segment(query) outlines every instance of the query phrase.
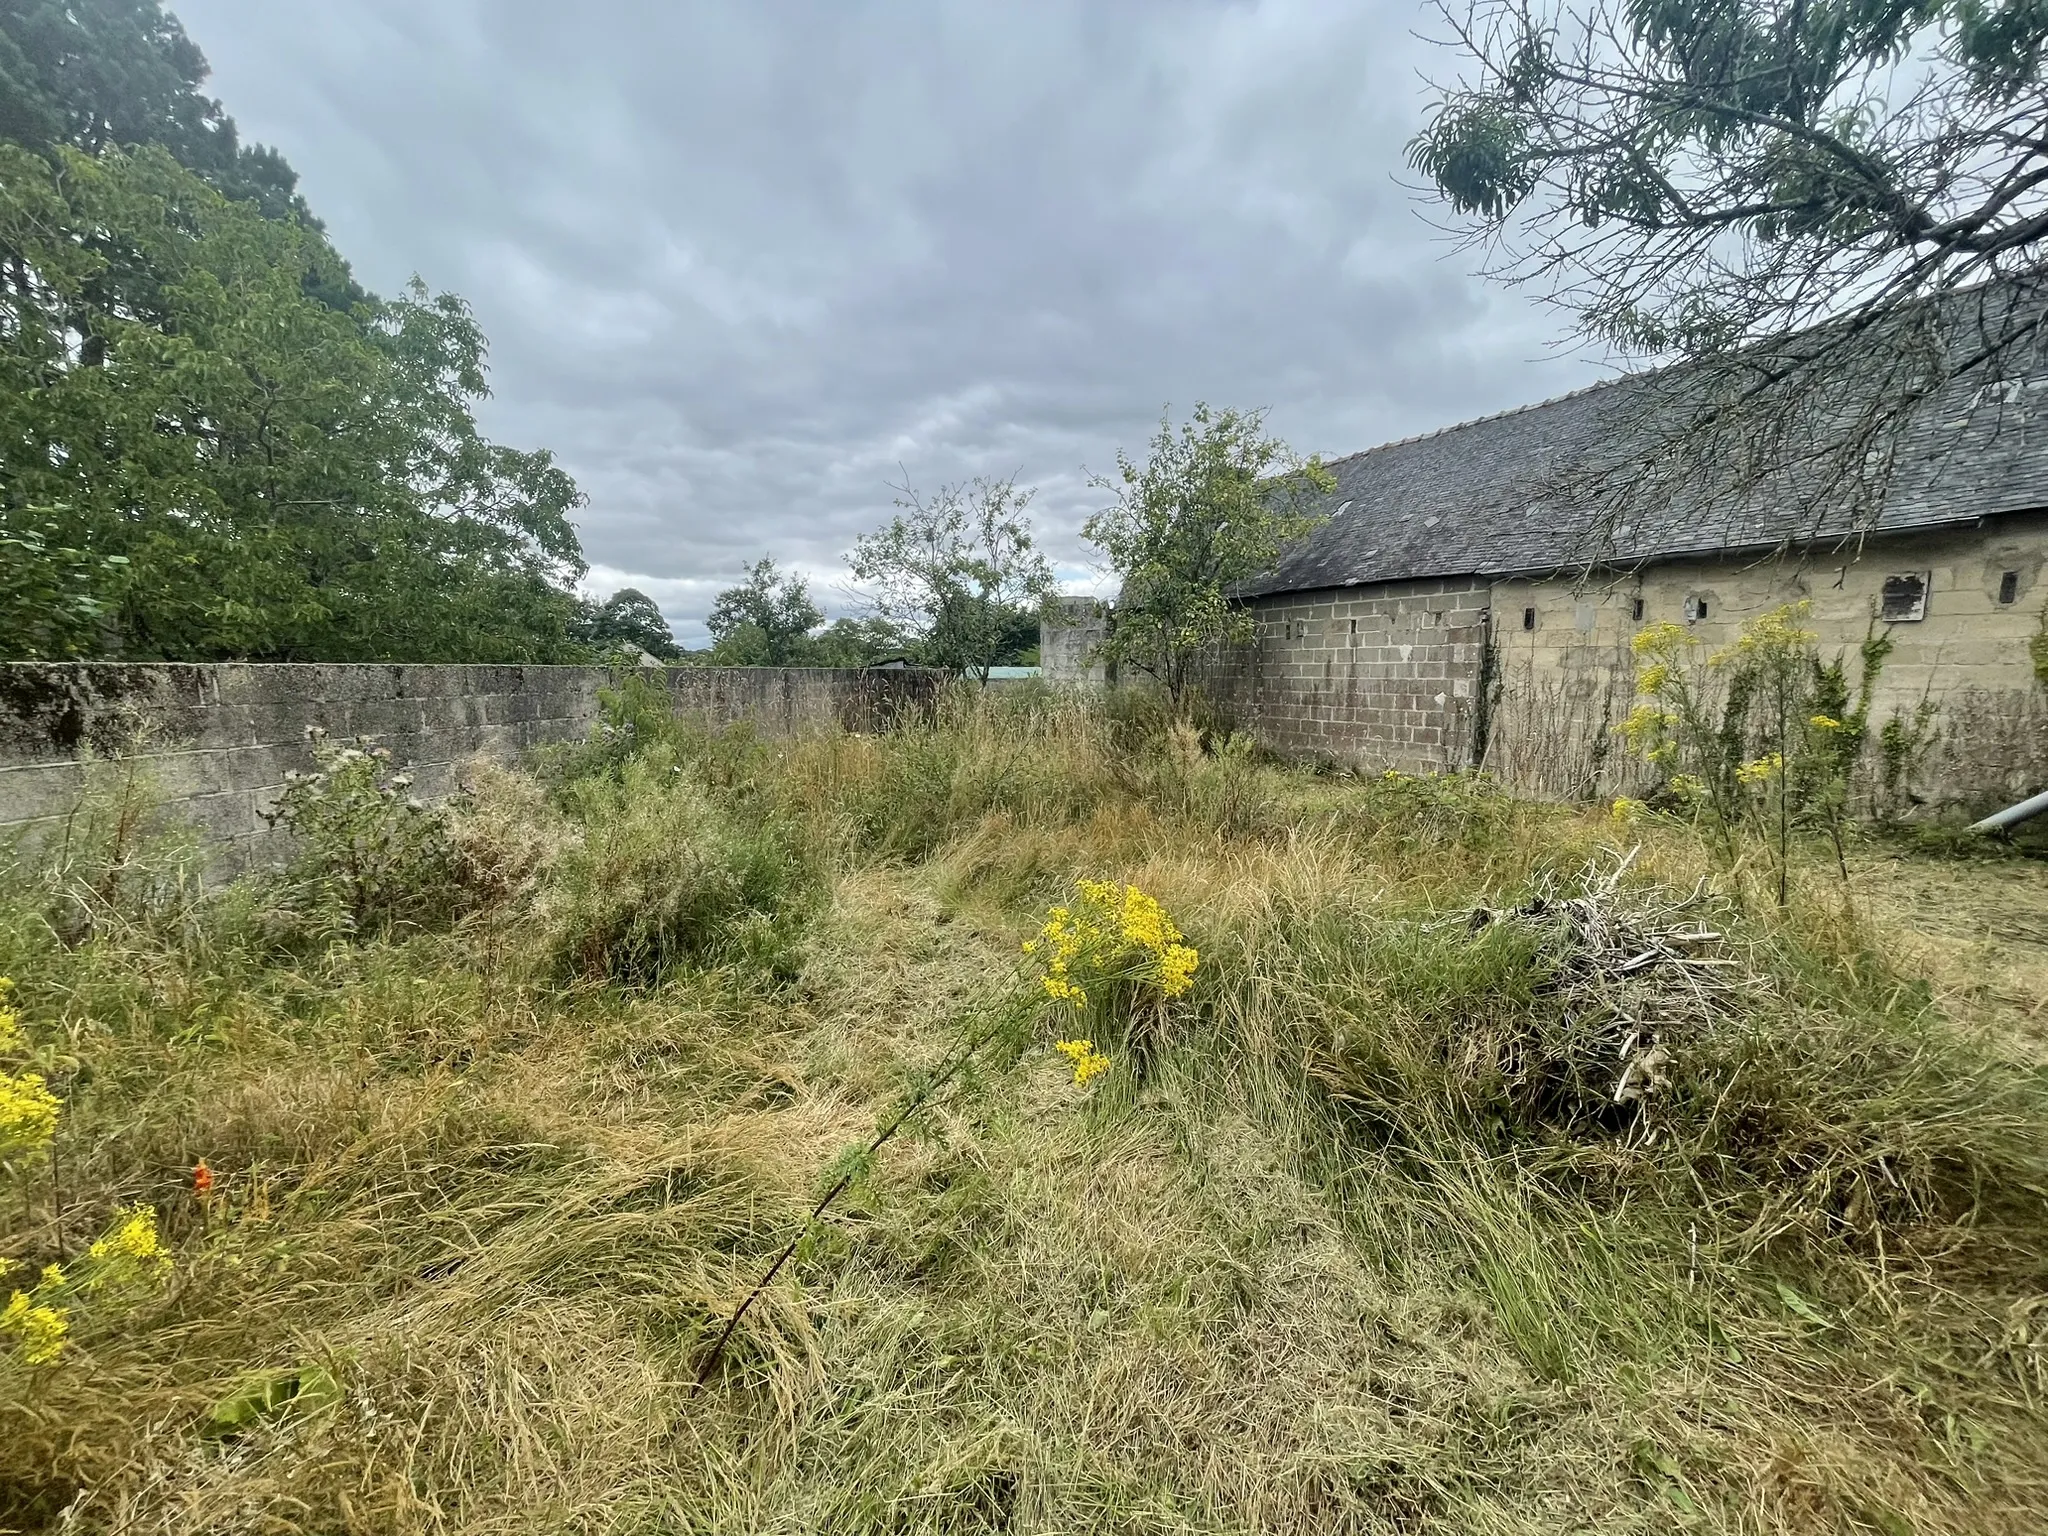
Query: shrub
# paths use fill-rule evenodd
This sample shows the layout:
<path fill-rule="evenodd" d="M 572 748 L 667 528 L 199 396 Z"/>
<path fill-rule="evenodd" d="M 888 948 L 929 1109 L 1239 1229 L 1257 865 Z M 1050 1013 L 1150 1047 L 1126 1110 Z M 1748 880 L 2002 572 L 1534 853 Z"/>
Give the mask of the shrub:
<path fill-rule="evenodd" d="M 616 776 L 577 780 L 565 792 L 582 828 L 581 840 L 561 854 L 540 904 L 542 948 L 557 975 L 642 986 L 658 983 L 680 967 L 733 962 L 758 962 L 776 974 L 788 974 L 797 932 L 820 887 L 819 871 L 786 818 L 768 814 L 742 819 L 723 806 L 670 748 L 657 747 L 624 763 Z"/>

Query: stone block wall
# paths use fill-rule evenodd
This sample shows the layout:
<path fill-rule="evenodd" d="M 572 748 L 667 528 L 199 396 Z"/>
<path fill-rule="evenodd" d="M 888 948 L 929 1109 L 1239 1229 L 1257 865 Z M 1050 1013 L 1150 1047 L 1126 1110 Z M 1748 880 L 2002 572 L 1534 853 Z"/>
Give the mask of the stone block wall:
<path fill-rule="evenodd" d="M 1934 738 L 1917 789 L 1928 802 L 1984 809 L 2012 802 L 2048 784 L 2048 696 L 2034 677 L 2027 648 L 2048 599 L 2048 513 L 1987 519 L 1984 526 L 1869 539 L 1859 546 L 1771 558 L 1738 556 L 1660 563 L 1622 576 L 1500 581 L 1493 589 L 1499 690 L 1486 766 L 1523 788 L 1566 797 L 1604 795 L 1630 788 L 1636 776 L 1612 730 L 1634 702 L 1634 663 L 1628 641 L 1648 623 L 1683 623 L 1705 656 L 1734 642 L 1746 622 L 1785 604 L 1805 602 L 1822 657 L 1845 656 L 1852 687 L 1860 673 L 1856 650 L 1870 633 L 1888 633 L 1893 643 L 1873 698 L 1872 729 L 1896 714 L 1911 718 L 1925 700 L 1934 707 Z M 1887 623 L 1881 616 L 1884 583 L 1893 576 L 1918 576 L 1925 584 L 1924 617 Z"/>
<path fill-rule="evenodd" d="M 1292 593 L 1254 601 L 1255 638 L 1211 667 L 1202 683 L 1213 698 L 1275 750 L 1297 755 L 1329 757 L 1369 769 L 1450 770 L 1472 765 L 1481 720 L 1480 697 L 1489 619 L 1489 588 L 1478 580 L 1454 579 Z"/>
<path fill-rule="evenodd" d="M 598 718 L 598 693 L 614 674 L 589 667 L 520 666 L 0 663 L 0 837 L 40 835 L 60 825 L 78 799 L 88 757 L 134 753 L 145 761 L 171 809 L 196 825 L 226 871 L 268 861 L 282 845 L 265 820 L 288 771 L 310 768 L 305 728 L 316 724 L 337 737 L 373 736 L 414 769 L 419 793 L 432 798 L 452 791 L 458 763 L 480 753 L 509 759 L 542 744 L 583 739 Z M 917 669 L 864 671 L 810 668 L 649 669 L 638 675 L 668 688 L 678 712 L 720 725 L 747 720 L 769 735 L 820 729 L 880 730 L 929 712 L 942 675 Z"/>

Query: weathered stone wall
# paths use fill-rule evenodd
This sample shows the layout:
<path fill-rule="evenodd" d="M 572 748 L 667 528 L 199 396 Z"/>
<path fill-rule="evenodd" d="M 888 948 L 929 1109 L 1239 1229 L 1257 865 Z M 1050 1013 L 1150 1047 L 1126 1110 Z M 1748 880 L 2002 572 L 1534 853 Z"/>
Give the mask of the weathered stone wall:
<path fill-rule="evenodd" d="M 598 717 L 598 692 L 614 675 L 599 667 L 509 666 L 0 663 L 0 836 L 38 833 L 61 823 L 80 794 L 86 758 L 137 751 L 147 762 L 169 804 L 198 827 L 226 869 L 264 861 L 278 851 L 278 837 L 264 820 L 288 771 L 310 767 L 305 730 L 315 724 L 340 737 L 376 736 L 401 763 L 413 764 L 419 793 L 434 798 L 452 789 L 456 764 L 479 753 L 510 758 L 541 744 L 582 739 Z M 678 712 L 718 724 L 749 720 L 769 735 L 832 727 L 874 731 L 930 709 L 941 675 L 916 669 L 866 671 L 806 668 L 649 669 L 637 675 L 668 688 Z"/>
<path fill-rule="evenodd" d="M 1751 557 L 1665 562 L 1616 579 L 1502 581 L 1493 590 L 1499 692 L 1486 766 L 1521 787 L 1563 796 L 1604 794 L 1629 786 L 1636 770 L 1622 756 L 1612 728 L 1632 707 L 1634 666 L 1628 640 L 1647 623 L 1684 623 L 1706 654 L 1734 642 L 1745 622 L 1788 603 L 1807 601 L 1822 656 L 1847 656 L 1852 684 L 1860 673 L 1855 653 L 1868 634 L 1888 632 L 1894 642 L 1873 697 L 1872 729 L 1898 714 L 1911 720 L 1923 700 L 1934 706 L 1935 739 L 1917 786 L 1928 801 L 1976 807 L 2008 803 L 2048 784 L 2048 697 L 2034 678 L 2026 644 L 2041 624 L 2048 583 L 2048 513 L 2001 518 L 1980 528 L 1870 539 L 1860 547 L 1767 560 Z M 1907 574 L 1926 582 L 1924 618 L 1887 623 L 1881 617 L 1884 581 Z"/>
<path fill-rule="evenodd" d="M 1488 620 L 1488 587 L 1477 580 L 1448 580 L 1305 592 L 1260 599 L 1252 605 L 1257 635 L 1209 671 L 1202 684 L 1212 697 L 1275 751 L 1329 757 L 1372 769 L 1445 770 L 1470 766 L 1476 749 Z"/>

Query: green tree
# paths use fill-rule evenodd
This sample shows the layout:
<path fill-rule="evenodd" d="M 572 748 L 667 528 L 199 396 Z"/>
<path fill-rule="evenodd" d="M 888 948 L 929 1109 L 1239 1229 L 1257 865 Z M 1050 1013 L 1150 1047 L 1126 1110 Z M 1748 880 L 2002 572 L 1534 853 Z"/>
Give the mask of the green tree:
<path fill-rule="evenodd" d="M 1409 151 L 1496 275 L 1564 306 L 1585 338 L 1623 355 L 1687 362 L 1645 397 L 1655 433 L 1599 474 L 1648 510 L 1687 509 L 1704 471 L 1724 498 L 1751 489 L 1813 507 L 1881 504 L 1902 428 L 1929 396 L 1961 381 L 1990 420 L 2042 362 L 2043 254 L 2048 248 L 2048 5 L 2032 0 L 1481 0 L 1440 14 L 1459 70 Z"/>
<path fill-rule="evenodd" d="M 811 664 L 829 667 L 857 668 L 909 654 L 913 647 L 898 627 L 878 614 L 837 618 L 811 638 L 808 646 Z"/>
<path fill-rule="evenodd" d="M 1190 420 L 1177 429 L 1164 418 L 1144 464 L 1120 454 L 1118 474 L 1095 481 L 1118 499 L 1089 519 L 1083 529 L 1121 579 L 1121 590 L 1112 608 L 1110 637 L 1101 648 L 1102 659 L 1152 675 L 1166 690 L 1173 710 L 1180 714 L 1196 667 L 1206 652 L 1250 638 L 1252 617 L 1233 597 L 1234 588 L 1272 568 L 1284 544 L 1307 533 L 1318 521 L 1307 508 L 1335 483 L 1317 459 L 1301 460 L 1282 441 L 1264 434 L 1264 412 L 1215 411 L 1198 403 Z"/>
<path fill-rule="evenodd" d="M 601 651 L 632 645 L 660 659 L 675 659 L 682 654 L 664 617 L 653 599 L 634 588 L 622 588 L 600 603 L 587 603 L 580 612 L 576 631 L 577 639 Z"/>
<path fill-rule="evenodd" d="M 860 539 L 848 560 L 856 578 L 873 585 L 877 615 L 912 637 L 925 663 L 961 672 L 985 684 L 989 670 L 1014 649 L 1013 637 L 1023 616 L 1033 616 L 1056 588 L 1051 567 L 1035 546 L 1026 511 L 1034 492 L 1017 488 L 1012 478 L 943 486 L 928 499 L 907 485 L 899 488 L 899 513 L 887 526 Z"/>
<path fill-rule="evenodd" d="M 805 582 L 794 574 L 782 575 L 771 558 L 764 558 L 748 567 L 745 581 L 718 594 L 706 623 L 713 641 L 710 659 L 716 664 L 782 666 L 812 664 L 811 632 L 824 623 L 824 615 L 812 600 Z"/>
<path fill-rule="evenodd" d="M 199 92 L 210 67 L 179 21 L 156 0 L 0 0 L 0 137 L 40 151 L 64 144 L 94 156 L 109 148 L 158 144 L 227 196 L 255 202 L 269 217 L 308 216 L 296 190 L 296 174 L 276 150 L 242 145 L 236 125 L 218 102 Z"/>
<path fill-rule="evenodd" d="M 102 652 L 138 659 L 541 660 L 573 657 L 571 581 L 584 569 L 569 513 L 581 497 L 546 452 L 523 453 L 484 440 L 471 411 L 485 392 L 485 341 L 462 301 L 414 283 L 402 299 L 337 310 L 326 295 L 346 270 L 317 228 L 225 197 L 160 149 L 32 152 L 0 144 L 0 527 L 12 558 L 37 566 L 1 588 L 0 645 L 9 654 L 55 654 L 77 648 L 87 608 Z"/>

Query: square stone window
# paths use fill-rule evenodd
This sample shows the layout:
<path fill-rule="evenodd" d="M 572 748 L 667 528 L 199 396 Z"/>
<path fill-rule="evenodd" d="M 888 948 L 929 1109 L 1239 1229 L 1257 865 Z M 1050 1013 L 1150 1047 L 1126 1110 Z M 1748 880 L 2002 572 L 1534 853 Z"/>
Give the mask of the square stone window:
<path fill-rule="evenodd" d="M 1921 621 L 1926 615 L 1928 572 L 1894 574 L 1885 578 L 1882 589 L 1880 618 L 1888 623 Z"/>
<path fill-rule="evenodd" d="M 1687 623 L 1695 623 L 1708 618 L 1709 604 L 1707 598 L 1696 595 L 1689 595 L 1685 600 L 1683 609 L 1684 617 Z"/>

